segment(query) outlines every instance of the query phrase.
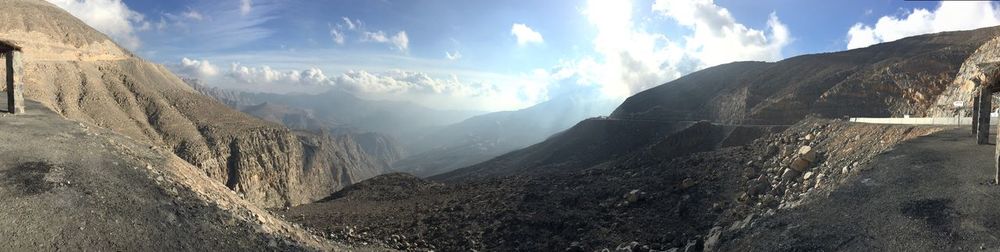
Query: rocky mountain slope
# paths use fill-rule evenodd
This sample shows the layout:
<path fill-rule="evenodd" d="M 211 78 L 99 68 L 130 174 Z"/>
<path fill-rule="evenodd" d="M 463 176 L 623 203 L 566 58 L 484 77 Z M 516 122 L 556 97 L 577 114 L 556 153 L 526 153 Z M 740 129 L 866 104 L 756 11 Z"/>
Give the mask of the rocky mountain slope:
<path fill-rule="evenodd" d="M 243 107 L 240 111 L 264 120 L 281 124 L 293 129 L 297 129 L 309 131 L 320 131 L 329 129 L 330 126 L 314 118 L 309 111 L 301 109 L 294 108 L 279 104 L 265 102 L 260 104 Z"/>
<path fill-rule="evenodd" d="M 769 124 L 791 124 L 811 114 L 829 118 L 901 116 L 905 114 L 923 116 L 951 108 L 951 100 L 944 106 L 938 100 L 952 85 L 963 64 L 980 46 L 996 37 L 1000 29 L 992 27 L 969 31 L 948 32 L 917 36 L 847 51 L 799 56 L 772 63 L 760 62 L 737 62 L 714 67 L 693 73 L 679 79 L 639 93 L 627 99 L 611 116 L 617 118 L 635 118 L 659 120 L 706 120 L 734 123 Z"/>
<path fill-rule="evenodd" d="M 535 145 L 508 153 L 488 161 L 432 177 L 432 179 L 446 181 L 460 181 L 488 177 L 521 176 L 533 176 L 554 173 L 570 173 L 598 165 L 632 153 L 643 148 L 651 148 L 657 151 L 659 157 L 675 157 L 697 152 L 708 151 L 723 147 L 736 146 L 745 144 L 767 133 L 781 131 L 785 126 L 733 126 L 713 124 L 708 122 L 670 122 L 638 121 L 594 118 L 583 121 L 571 128 Z"/>
<path fill-rule="evenodd" d="M 359 147 L 327 137 L 296 133 L 280 125 L 264 121 L 233 110 L 192 89 L 162 66 L 147 62 L 118 47 L 106 37 L 55 6 L 39 0 L 2 0 L 0 6 L 0 38 L 23 47 L 25 94 L 27 99 L 36 100 L 67 118 L 107 128 L 144 142 L 170 150 L 184 160 L 198 167 L 209 177 L 226 185 L 252 202 L 262 206 L 273 207 L 305 203 L 324 197 L 343 186 L 383 172 L 383 167 L 359 151 Z"/>
<path fill-rule="evenodd" d="M 560 97 L 520 110 L 495 112 L 477 116 L 442 128 L 424 136 L 410 145 L 415 154 L 397 162 L 393 166 L 394 170 L 411 173 L 421 177 L 435 175 L 478 163 L 520 148 L 541 142 L 556 133 L 567 129 L 581 120 L 592 117 L 606 115 L 620 102 L 616 100 L 586 96 L 567 96 Z"/>
<path fill-rule="evenodd" d="M 387 168 L 407 154 L 393 137 L 374 132 L 360 132 L 356 129 L 338 127 L 335 122 L 328 122 L 317 119 L 311 110 L 286 105 L 268 101 L 256 103 L 256 95 L 250 95 L 243 92 L 206 86 L 197 80 L 189 79 L 184 79 L 184 81 L 203 94 L 207 95 L 231 107 L 264 120 L 284 125 L 294 130 L 305 131 L 320 135 L 330 135 L 360 144 L 361 149 L 375 162 L 381 166 Z"/>
<path fill-rule="evenodd" d="M 26 114 L 14 116 L 3 114 L 0 118 L 0 125 L 4 130 L 0 138 L 5 143 L 17 143 L 0 145 L 0 221 L 0 235 L 6 239 L 0 243 L 0 250 L 16 251 L 37 250 L 269 250 L 304 251 L 316 250 L 367 249 L 363 247 L 352 248 L 330 243 L 276 217 L 204 175 L 202 170 L 178 158 L 171 152 L 94 125 L 70 121 L 34 101 L 28 101 Z"/>
<path fill-rule="evenodd" d="M 931 127 L 868 125 L 825 120 L 809 120 L 791 127 L 780 133 L 769 133 L 749 144 L 678 156 L 664 155 L 662 146 L 675 144 L 672 140 L 663 139 L 660 143 L 641 147 L 598 164 L 542 174 L 528 173 L 522 176 L 485 177 L 445 183 L 423 180 L 410 176 L 384 175 L 348 188 L 323 201 L 294 207 L 283 214 L 315 231 L 356 244 L 382 244 L 394 248 L 405 249 L 529 251 L 592 251 L 604 249 L 631 251 L 663 251 L 676 248 L 680 251 L 698 251 L 707 246 L 713 246 L 712 235 L 741 229 L 754 220 L 817 198 L 866 169 L 878 169 L 868 165 L 873 158 L 903 141 L 941 130 Z M 805 157 L 798 153 L 803 146 L 811 146 L 810 161 L 785 175 L 789 162 Z"/>

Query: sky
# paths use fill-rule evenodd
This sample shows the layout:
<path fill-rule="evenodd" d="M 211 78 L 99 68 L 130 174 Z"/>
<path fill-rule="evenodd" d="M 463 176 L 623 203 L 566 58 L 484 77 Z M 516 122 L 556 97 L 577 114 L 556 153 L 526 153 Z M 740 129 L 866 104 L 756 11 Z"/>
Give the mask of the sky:
<path fill-rule="evenodd" d="M 412 101 L 432 108 L 493 111 L 518 109 L 563 96 L 594 96 L 609 99 L 623 99 L 631 95 L 704 68 L 735 61 L 776 61 L 798 55 L 847 50 L 921 34 L 1000 25 L 1000 5 L 991 2 L 872 0 L 826 1 L 769 0 L 748 1 L 740 0 L 507 0 L 485 1 L 447 0 L 186 0 L 164 1 L 132 0 L 48 0 L 113 38 L 119 44 L 146 59 L 168 66 L 177 74 L 198 79 L 208 85 L 254 92 L 293 93 L 317 93 L 332 89 L 346 90 L 364 98 Z"/>

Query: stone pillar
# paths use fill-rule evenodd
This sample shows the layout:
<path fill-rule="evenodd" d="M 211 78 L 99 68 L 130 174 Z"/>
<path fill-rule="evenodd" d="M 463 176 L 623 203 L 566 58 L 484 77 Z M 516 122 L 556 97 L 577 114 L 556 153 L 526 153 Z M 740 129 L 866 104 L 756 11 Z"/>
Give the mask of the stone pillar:
<path fill-rule="evenodd" d="M 971 126 L 972 124 L 972 131 L 974 135 L 977 131 L 978 127 L 979 101 L 979 95 L 974 95 L 974 100 L 972 104 L 972 106 L 973 110 L 971 115 L 972 119 Z"/>
<path fill-rule="evenodd" d="M 990 133 L 990 114 L 992 110 L 992 91 L 984 87 L 980 92 L 978 96 L 979 103 L 975 105 L 978 107 L 978 115 L 977 122 L 978 120 L 977 137 L 977 144 L 988 144 L 989 142 L 988 138 Z"/>
<path fill-rule="evenodd" d="M 5 53 L 7 73 L 7 82 L 6 86 L 7 92 L 7 103 L 8 112 L 15 114 L 23 114 L 25 111 L 23 97 L 23 81 L 22 77 L 23 73 L 20 51 L 12 50 Z"/>

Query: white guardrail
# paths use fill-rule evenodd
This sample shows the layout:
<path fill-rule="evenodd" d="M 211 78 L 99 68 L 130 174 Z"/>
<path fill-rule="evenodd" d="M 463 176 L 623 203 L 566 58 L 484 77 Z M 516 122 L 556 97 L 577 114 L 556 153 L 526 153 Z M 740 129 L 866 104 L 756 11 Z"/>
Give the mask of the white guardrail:
<path fill-rule="evenodd" d="M 924 117 L 918 118 L 914 117 L 904 118 L 872 118 L 861 117 L 857 118 L 850 118 L 850 122 L 878 124 L 899 124 L 922 125 L 972 125 L 972 117 Z M 997 116 L 991 116 L 990 125 L 998 125 Z"/>

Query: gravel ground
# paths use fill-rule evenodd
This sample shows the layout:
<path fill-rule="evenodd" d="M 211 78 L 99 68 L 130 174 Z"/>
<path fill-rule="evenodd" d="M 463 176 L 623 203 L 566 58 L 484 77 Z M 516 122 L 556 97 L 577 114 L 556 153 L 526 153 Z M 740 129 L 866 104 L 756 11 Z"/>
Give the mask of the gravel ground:
<path fill-rule="evenodd" d="M 723 238 L 723 249 L 738 251 L 921 251 L 1000 250 L 1000 213 L 995 209 L 1000 203 L 1000 187 L 990 182 L 994 174 L 993 145 L 976 145 L 968 129 L 963 128 L 941 132 L 908 141 L 881 155 L 856 176 L 849 179 L 840 187 L 812 203 L 779 211 L 773 216 L 754 222 L 750 228 Z"/>

